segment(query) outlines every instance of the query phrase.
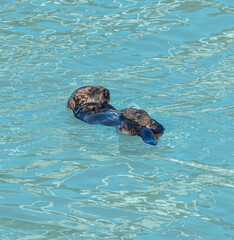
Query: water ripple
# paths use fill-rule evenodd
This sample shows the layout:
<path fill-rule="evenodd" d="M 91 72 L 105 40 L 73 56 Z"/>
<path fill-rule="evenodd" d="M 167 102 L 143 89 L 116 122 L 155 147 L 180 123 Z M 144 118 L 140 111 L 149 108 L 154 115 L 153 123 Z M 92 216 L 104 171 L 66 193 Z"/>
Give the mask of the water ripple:
<path fill-rule="evenodd" d="M 2 1 L 0 8 L 0 65 L 0 111 L 1 115 L 0 138 L 0 204 L 1 218 L 0 231 L 2 239 L 182 239 L 232 239 L 233 170 L 232 130 L 233 104 L 232 88 L 233 82 L 233 17 L 234 8 L 229 1 L 189 1 L 177 0 L 173 2 L 166 0 L 154 2 L 150 1 L 117 0 L 111 1 L 72 1 L 68 0 L 44 1 L 17 1 L 11 2 Z M 83 85 L 103 85 L 111 90 L 111 103 L 119 109 L 134 106 L 147 110 L 151 116 L 165 125 L 166 130 L 156 149 L 143 143 L 139 137 L 119 135 L 113 128 L 88 125 L 74 118 L 72 112 L 66 109 L 66 101 L 74 89 Z"/>

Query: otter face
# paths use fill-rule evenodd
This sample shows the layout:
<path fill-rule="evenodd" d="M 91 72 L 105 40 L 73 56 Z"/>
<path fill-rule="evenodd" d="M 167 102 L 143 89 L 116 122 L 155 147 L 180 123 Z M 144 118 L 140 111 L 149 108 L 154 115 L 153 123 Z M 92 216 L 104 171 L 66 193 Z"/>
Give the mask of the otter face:
<path fill-rule="evenodd" d="M 152 130 L 154 134 L 158 134 L 163 133 L 163 131 L 166 129 L 162 126 L 164 125 L 162 125 L 155 120 L 154 119 L 150 119 L 150 121 L 147 127 Z"/>
<path fill-rule="evenodd" d="M 99 103 L 104 104 L 109 103 L 110 99 L 110 93 L 108 89 L 98 86 L 87 86 L 79 88 L 73 92 L 68 101 L 67 106 L 69 108 L 73 110 L 76 108 L 77 109 L 82 105 L 86 103 Z"/>

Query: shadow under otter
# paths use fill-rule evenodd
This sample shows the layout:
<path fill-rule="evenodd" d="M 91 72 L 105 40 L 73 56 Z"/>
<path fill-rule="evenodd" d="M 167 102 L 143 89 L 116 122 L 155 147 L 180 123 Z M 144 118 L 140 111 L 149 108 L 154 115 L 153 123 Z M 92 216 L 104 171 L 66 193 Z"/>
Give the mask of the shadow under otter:
<path fill-rule="evenodd" d="M 84 86 L 74 91 L 68 100 L 67 107 L 73 110 L 75 117 L 87 123 L 92 124 L 100 124 L 106 126 L 112 126 L 116 127 L 117 132 L 130 135 L 136 135 L 140 136 L 145 143 L 153 145 L 157 145 L 158 136 L 159 137 L 163 135 L 164 127 L 159 123 L 155 120 L 150 117 L 146 111 L 133 108 L 128 108 L 120 110 L 116 109 L 111 105 L 109 104 L 110 98 L 110 93 L 108 89 L 98 86 Z"/>

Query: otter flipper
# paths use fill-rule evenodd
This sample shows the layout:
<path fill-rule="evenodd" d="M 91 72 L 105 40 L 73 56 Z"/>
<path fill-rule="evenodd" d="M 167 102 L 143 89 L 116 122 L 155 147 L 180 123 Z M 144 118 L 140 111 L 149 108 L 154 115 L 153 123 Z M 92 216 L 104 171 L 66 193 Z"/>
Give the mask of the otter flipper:
<path fill-rule="evenodd" d="M 89 103 L 82 105 L 79 109 L 75 109 L 74 112 L 75 117 L 87 123 L 92 124 L 98 124 L 106 126 L 116 126 L 120 124 L 119 117 L 120 114 L 119 111 L 109 104 Z"/>
<path fill-rule="evenodd" d="M 155 146 L 156 146 L 158 142 L 157 141 L 154 136 L 153 132 L 148 128 L 141 128 L 140 131 L 140 135 L 143 141 L 148 144 Z"/>
<path fill-rule="evenodd" d="M 83 121 L 84 121 L 90 124 L 98 124 L 106 126 L 118 126 L 120 123 L 119 119 L 116 115 L 115 113 L 111 112 L 105 112 L 101 113 L 97 113 L 86 116 Z"/>

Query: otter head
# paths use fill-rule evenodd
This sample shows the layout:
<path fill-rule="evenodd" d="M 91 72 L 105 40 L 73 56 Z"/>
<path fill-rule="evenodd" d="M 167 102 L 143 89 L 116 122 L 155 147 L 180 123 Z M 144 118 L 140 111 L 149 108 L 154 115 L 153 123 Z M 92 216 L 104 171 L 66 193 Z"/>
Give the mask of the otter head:
<path fill-rule="evenodd" d="M 86 86 L 79 88 L 73 92 L 68 101 L 67 106 L 68 108 L 73 109 L 71 110 L 77 109 L 82 105 L 86 103 L 99 103 L 104 104 L 109 103 L 110 99 L 110 93 L 108 89 L 98 86 Z"/>
<path fill-rule="evenodd" d="M 152 119 L 150 119 L 148 124 L 147 125 L 148 128 L 152 130 L 154 134 L 156 134 L 163 133 L 163 132 L 165 129 L 162 124 L 158 123 L 156 120 Z"/>

